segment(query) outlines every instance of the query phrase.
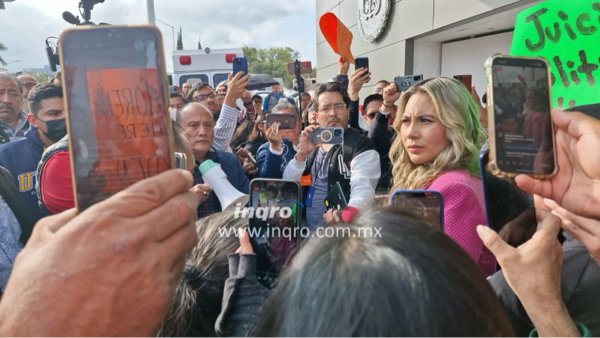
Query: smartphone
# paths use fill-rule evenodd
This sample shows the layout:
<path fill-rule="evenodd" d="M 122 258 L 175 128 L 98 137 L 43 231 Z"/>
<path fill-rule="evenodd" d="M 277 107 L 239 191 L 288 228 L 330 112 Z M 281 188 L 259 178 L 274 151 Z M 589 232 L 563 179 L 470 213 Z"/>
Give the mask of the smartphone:
<path fill-rule="evenodd" d="M 390 205 L 425 221 L 437 229 L 443 231 L 444 227 L 444 212 L 443 214 L 444 204 L 442 194 L 436 191 L 426 190 L 396 190 L 390 194 Z"/>
<path fill-rule="evenodd" d="M 132 26 L 89 26 L 64 30 L 61 34 L 60 57 L 65 98 L 75 204 L 80 212 L 141 180 L 171 169 L 175 167 L 171 121 L 168 109 L 169 91 L 161 34 L 155 26 L 147 25 Z"/>
<path fill-rule="evenodd" d="M 257 162 L 255 158 L 249 153 L 247 154 L 249 162 L 251 162 L 255 167 L 257 166 Z"/>
<path fill-rule="evenodd" d="M 274 284 L 282 268 L 298 246 L 300 237 L 301 218 L 303 205 L 300 201 L 301 197 L 301 190 L 299 182 L 276 179 L 253 179 L 250 184 L 250 205 L 248 214 L 249 222 L 249 233 L 257 245 L 257 272 L 259 281 L 270 287 Z"/>
<path fill-rule="evenodd" d="M 472 86 L 472 75 L 454 75 L 453 78 L 463 83 L 463 84 L 467 89 L 470 93 L 471 92 Z"/>
<path fill-rule="evenodd" d="M 297 116 L 293 113 L 270 113 L 266 115 L 266 124 L 268 129 L 275 123 L 280 123 L 279 129 L 296 129 Z"/>
<path fill-rule="evenodd" d="M 310 137 L 311 143 L 316 144 L 343 144 L 344 136 L 344 132 L 343 128 L 339 127 L 327 127 L 325 128 L 319 128 L 310 133 Z"/>
<path fill-rule="evenodd" d="M 244 57 L 234 57 L 232 62 L 233 64 L 233 74 L 234 76 L 238 73 L 243 71 L 244 75 L 248 74 L 248 63 L 246 58 Z"/>
<path fill-rule="evenodd" d="M 327 196 L 324 201 L 325 205 L 328 210 L 332 209 L 337 211 L 340 216 L 342 211 L 349 205 L 346 199 L 343 191 L 339 182 L 336 182 L 332 189 L 329 192 Z"/>
<path fill-rule="evenodd" d="M 187 155 L 184 153 L 176 152 L 174 153 L 175 159 L 175 166 L 178 170 L 179 169 L 187 170 Z"/>
<path fill-rule="evenodd" d="M 423 80 L 423 76 L 422 74 L 420 75 L 416 75 L 402 76 L 394 78 L 394 81 L 397 87 L 397 91 L 400 92 L 404 92 L 416 83 L 417 83 Z"/>
<path fill-rule="evenodd" d="M 512 177 L 522 173 L 538 178 L 545 178 L 555 175 L 558 169 L 556 163 L 554 133 L 550 112 L 552 106 L 550 92 L 551 88 L 550 65 L 544 58 L 517 57 L 498 55 L 494 55 L 487 60 L 485 67 L 487 75 L 488 91 L 487 99 L 488 103 L 488 116 L 490 148 L 490 165 L 495 175 Z"/>
<path fill-rule="evenodd" d="M 535 213 L 534 200 L 532 195 L 521 190 L 508 178 L 501 178 L 494 176 L 489 167 L 489 150 L 484 148 L 480 154 L 480 166 L 488 226 L 496 232 L 500 232 L 506 225 L 515 226 L 521 229 L 535 229 L 537 225 Z"/>
<path fill-rule="evenodd" d="M 356 57 L 355 60 L 355 69 L 359 69 L 364 68 L 369 69 L 369 61 L 368 57 Z"/>

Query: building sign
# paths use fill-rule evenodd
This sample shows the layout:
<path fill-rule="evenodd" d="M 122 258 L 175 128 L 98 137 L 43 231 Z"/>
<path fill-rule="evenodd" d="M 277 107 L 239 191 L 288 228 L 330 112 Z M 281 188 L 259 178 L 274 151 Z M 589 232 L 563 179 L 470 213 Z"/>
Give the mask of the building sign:
<path fill-rule="evenodd" d="M 372 42 L 379 38 L 386 27 L 391 7 L 391 0 L 358 0 L 358 24 L 359 30 L 363 38 L 367 41 Z"/>

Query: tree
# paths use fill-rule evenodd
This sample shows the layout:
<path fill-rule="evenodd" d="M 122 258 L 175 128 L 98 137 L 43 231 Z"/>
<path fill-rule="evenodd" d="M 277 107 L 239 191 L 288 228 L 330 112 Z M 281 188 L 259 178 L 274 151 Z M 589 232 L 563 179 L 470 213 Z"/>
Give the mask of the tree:
<path fill-rule="evenodd" d="M 287 62 L 292 62 L 300 58 L 300 53 L 289 47 L 281 47 L 265 49 L 257 49 L 253 47 L 244 46 L 243 51 L 244 55 L 248 61 L 248 67 L 249 73 L 258 74 L 267 74 L 274 78 L 283 78 L 285 87 L 292 88 L 292 82 L 295 77 L 296 76 L 288 74 L 287 67 Z"/>
<path fill-rule="evenodd" d="M 198 49 L 201 50 L 202 50 L 201 39 L 201 37 L 199 37 L 198 44 Z"/>
<path fill-rule="evenodd" d="M 7 50 L 8 49 L 4 44 L 0 43 L 0 52 L 3 52 Z M 4 59 L 0 56 L 0 65 L 4 66 L 8 65 L 7 64 Z"/>
<path fill-rule="evenodd" d="M 180 26 L 180 31 L 178 33 L 177 46 L 177 50 L 182 50 L 184 49 L 183 45 L 182 34 L 182 29 Z"/>

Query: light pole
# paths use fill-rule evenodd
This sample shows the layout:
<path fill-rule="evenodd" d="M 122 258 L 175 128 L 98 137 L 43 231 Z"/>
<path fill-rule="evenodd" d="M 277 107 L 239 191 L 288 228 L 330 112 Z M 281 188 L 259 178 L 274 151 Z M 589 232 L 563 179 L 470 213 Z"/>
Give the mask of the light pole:
<path fill-rule="evenodd" d="M 6 66 L 11 65 L 9 64 L 21 62 L 21 60 L 15 60 L 17 61 L 12 61 L 6 64 Z"/>
<path fill-rule="evenodd" d="M 147 8 L 148 20 L 149 24 L 155 25 L 155 15 L 154 0 L 146 0 L 147 4 Z"/>
<path fill-rule="evenodd" d="M 169 27 L 172 29 L 173 46 L 173 50 L 175 51 L 176 50 L 175 41 L 174 27 L 170 25 L 159 19 L 154 19 L 159 22 L 160 22 Z"/>

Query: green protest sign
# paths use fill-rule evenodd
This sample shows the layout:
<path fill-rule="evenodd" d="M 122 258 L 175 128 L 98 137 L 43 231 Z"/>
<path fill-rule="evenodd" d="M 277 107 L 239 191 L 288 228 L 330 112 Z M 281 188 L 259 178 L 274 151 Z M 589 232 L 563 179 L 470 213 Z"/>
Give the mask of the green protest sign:
<path fill-rule="evenodd" d="M 517 18 L 511 49 L 511 55 L 518 56 L 543 56 L 550 62 L 552 69 L 552 94 L 554 108 L 565 108 L 600 102 L 600 0 L 547 0 L 520 13 Z"/>

